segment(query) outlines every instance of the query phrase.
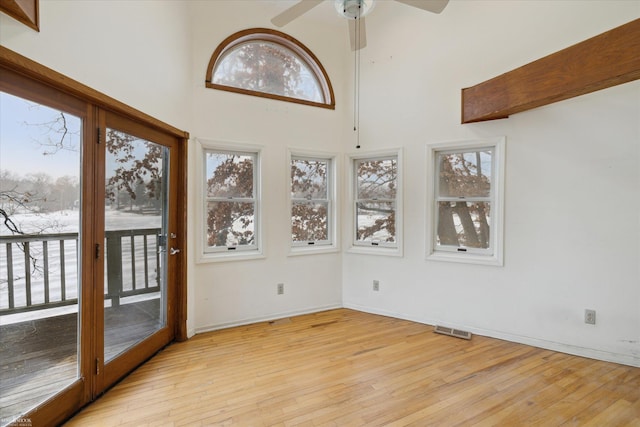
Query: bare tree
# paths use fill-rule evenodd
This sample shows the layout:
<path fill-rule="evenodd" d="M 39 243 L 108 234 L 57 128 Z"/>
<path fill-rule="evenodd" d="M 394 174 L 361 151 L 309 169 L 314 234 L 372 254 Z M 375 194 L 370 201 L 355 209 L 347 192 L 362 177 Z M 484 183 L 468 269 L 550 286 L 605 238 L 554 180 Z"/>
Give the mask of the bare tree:
<path fill-rule="evenodd" d="M 222 200 L 208 203 L 207 214 L 207 240 L 209 246 L 226 246 L 230 240 L 239 244 L 251 244 L 254 240 L 254 204 L 245 202 L 233 201 L 232 197 L 239 195 L 253 195 L 253 163 L 252 159 L 234 155 L 222 156 L 222 161 L 215 169 L 213 174 L 207 181 L 207 193 L 221 198 L 230 197 L 228 201 Z"/>
<path fill-rule="evenodd" d="M 383 236 L 385 242 L 396 242 L 396 208 L 395 204 L 397 179 L 397 164 L 395 160 L 387 159 L 361 161 L 357 163 L 356 173 L 358 181 L 358 200 L 366 200 L 357 207 L 359 217 L 366 215 L 374 218 L 373 224 L 368 225 L 359 223 L 356 232 L 356 240 L 365 240 L 372 239 L 376 236 Z"/>
<path fill-rule="evenodd" d="M 221 68 L 213 76 L 214 82 L 218 84 L 291 97 L 308 98 L 304 93 L 303 80 L 301 72 L 302 64 L 299 60 L 282 47 L 274 43 L 265 42 L 245 43 L 233 52 L 233 59 L 229 58 L 221 64 Z"/>
<path fill-rule="evenodd" d="M 53 155 L 62 150 L 78 152 L 78 148 L 73 141 L 71 135 L 79 137 L 79 130 L 70 129 L 67 116 L 64 112 L 59 111 L 48 121 L 37 123 L 22 122 L 24 126 L 33 127 L 37 128 L 41 133 L 40 137 L 33 141 L 43 148 L 42 155 Z M 35 105 L 30 108 L 38 108 L 38 105 Z"/>
<path fill-rule="evenodd" d="M 292 162 L 291 169 L 292 195 L 293 200 L 292 207 L 292 238 L 294 242 L 303 241 L 322 241 L 328 239 L 328 202 L 322 202 L 328 199 L 328 161 L 323 161 L 296 159 Z"/>
<path fill-rule="evenodd" d="M 107 181 L 107 198 L 116 202 L 117 194 L 121 191 L 128 195 L 131 201 L 138 201 L 142 203 L 148 200 L 157 200 L 161 197 L 162 183 L 162 170 L 161 163 L 163 155 L 163 146 L 142 140 L 136 137 L 114 129 L 107 129 L 107 140 L 106 147 L 108 155 L 112 158 L 117 166 L 112 175 Z M 144 155 L 140 158 L 136 150 L 144 145 Z"/>
<path fill-rule="evenodd" d="M 441 245 L 458 246 L 464 246 L 474 248 L 488 248 L 490 243 L 489 222 L 488 218 L 490 205 L 484 202 L 470 202 L 461 200 L 453 202 L 439 202 L 438 211 L 438 237 Z M 472 159 L 464 156 L 475 153 L 457 153 L 440 156 L 439 194 L 463 198 L 467 197 L 480 197 L 489 195 L 491 188 L 490 177 L 482 171 L 481 152 L 477 151 Z"/>

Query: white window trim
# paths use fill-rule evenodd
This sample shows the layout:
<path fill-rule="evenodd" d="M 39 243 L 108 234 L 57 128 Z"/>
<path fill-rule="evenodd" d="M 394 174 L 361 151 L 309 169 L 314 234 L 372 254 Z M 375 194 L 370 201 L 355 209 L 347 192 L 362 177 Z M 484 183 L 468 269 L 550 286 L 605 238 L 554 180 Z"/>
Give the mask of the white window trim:
<path fill-rule="evenodd" d="M 197 172 L 198 179 L 196 185 L 197 199 L 195 234 L 201 237 L 195 239 L 196 245 L 197 263 L 219 262 L 265 258 L 262 234 L 264 220 L 261 205 L 261 172 L 262 146 L 249 144 L 228 142 L 196 138 L 197 144 L 196 152 Z M 254 230 L 256 245 L 250 248 L 234 251 L 206 251 L 206 215 L 205 176 L 206 172 L 205 163 L 205 154 L 206 150 L 254 154 L 256 158 L 254 182 L 255 188 L 255 215 Z"/>
<path fill-rule="evenodd" d="M 330 164 L 329 177 L 330 175 L 329 192 L 329 241 L 325 243 L 314 244 L 314 245 L 297 244 L 290 240 L 290 249 L 289 256 L 295 256 L 326 253 L 333 253 L 339 251 L 338 234 L 340 227 L 340 223 L 338 214 L 339 210 L 338 174 L 339 166 L 338 155 L 333 153 L 292 148 L 287 149 L 287 163 L 288 167 L 287 180 L 287 202 L 289 217 L 291 217 L 292 204 L 290 170 L 292 158 L 305 158 L 321 160 L 328 160 Z M 289 224 L 289 233 L 291 233 L 292 224 L 290 219 Z"/>
<path fill-rule="evenodd" d="M 369 151 L 360 151 L 356 153 L 349 154 L 347 163 L 348 173 L 348 185 L 349 215 L 349 245 L 347 253 L 375 255 L 402 257 L 403 253 L 403 154 L 402 148 L 394 149 Z M 376 246 L 363 244 L 355 242 L 356 228 L 355 187 L 356 172 L 354 165 L 356 160 L 384 158 L 397 157 L 396 208 L 396 244 L 393 246 L 380 245 Z"/>
<path fill-rule="evenodd" d="M 426 229 L 426 259 L 432 261 L 442 261 L 499 266 L 504 266 L 504 199 L 505 153 L 506 137 L 497 137 L 479 140 L 432 143 L 427 145 L 427 205 L 426 209 L 428 221 Z M 494 168 L 491 182 L 494 202 L 491 208 L 491 214 L 490 236 L 492 246 L 489 251 L 476 251 L 462 252 L 440 249 L 436 249 L 437 225 L 436 202 L 436 186 L 438 182 L 436 174 L 438 170 L 436 163 L 438 152 L 447 151 L 470 150 L 488 147 L 493 148 L 492 160 Z"/>

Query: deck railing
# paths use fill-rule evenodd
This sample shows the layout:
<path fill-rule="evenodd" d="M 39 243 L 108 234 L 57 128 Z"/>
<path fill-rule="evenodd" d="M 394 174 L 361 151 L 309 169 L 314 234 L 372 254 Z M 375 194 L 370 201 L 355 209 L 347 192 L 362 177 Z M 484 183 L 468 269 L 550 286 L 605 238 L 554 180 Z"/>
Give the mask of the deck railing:
<path fill-rule="evenodd" d="M 78 233 L 58 233 L 51 234 L 0 236 L 0 315 L 19 313 L 77 304 L 78 300 L 79 262 Z M 148 293 L 158 292 L 160 288 L 160 231 L 157 227 L 146 229 L 105 231 L 106 264 L 105 269 L 105 300 L 110 300 L 113 307 L 119 305 L 121 298 Z"/>
<path fill-rule="evenodd" d="M 160 291 L 160 270 L 161 266 L 160 255 L 160 229 L 154 228 L 152 229 L 141 229 L 108 231 L 105 233 L 106 263 L 105 275 L 106 287 L 105 299 L 111 299 L 112 306 L 120 305 L 120 298 Z"/>

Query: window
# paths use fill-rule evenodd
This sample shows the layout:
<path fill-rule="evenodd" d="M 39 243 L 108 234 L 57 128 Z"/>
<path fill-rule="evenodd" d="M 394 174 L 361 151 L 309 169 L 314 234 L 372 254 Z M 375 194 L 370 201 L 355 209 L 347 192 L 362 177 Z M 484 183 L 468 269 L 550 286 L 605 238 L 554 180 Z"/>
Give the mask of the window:
<path fill-rule="evenodd" d="M 453 144 L 439 144 L 430 146 L 429 159 L 433 180 L 429 197 L 433 222 L 429 239 L 430 246 L 428 255 L 432 258 L 445 260 L 502 265 L 502 196 L 503 192 L 502 177 L 502 152 L 504 148 L 504 139 L 489 141 L 476 141 Z"/>
<path fill-rule="evenodd" d="M 238 151 L 201 142 L 202 146 L 204 177 L 203 175 L 204 211 L 203 220 L 204 236 L 203 253 L 206 254 L 244 252 L 250 251 L 258 252 L 259 246 L 259 182 L 258 178 L 259 152 L 254 150 Z"/>
<path fill-rule="evenodd" d="M 267 29 L 249 29 L 233 34 L 221 43 L 213 54 L 208 67 L 205 86 L 211 88 L 333 109 L 336 107 L 331 85 L 327 74 L 315 55 L 301 43 L 292 37 L 278 31 Z"/>
<path fill-rule="evenodd" d="M 373 249 L 373 253 L 393 253 L 400 254 L 401 218 L 399 159 L 398 153 L 372 157 L 352 158 L 354 194 L 353 208 L 354 212 L 353 248 L 366 248 Z"/>
<path fill-rule="evenodd" d="M 307 252 L 311 249 L 315 251 L 328 248 L 335 249 L 335 216 L 334 159 L 330 157 L 299 155 L 292 154 L 290 163 L 291 171 L 291 235 L 294 252 Z"/>

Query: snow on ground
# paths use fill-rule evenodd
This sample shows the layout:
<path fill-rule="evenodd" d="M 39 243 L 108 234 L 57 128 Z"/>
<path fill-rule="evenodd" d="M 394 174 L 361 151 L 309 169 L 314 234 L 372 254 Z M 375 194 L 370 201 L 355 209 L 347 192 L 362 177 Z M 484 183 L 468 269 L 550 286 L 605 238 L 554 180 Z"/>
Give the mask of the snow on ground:
<path fill-rule="evenodd" d="M 77 210 L 64 210 L 50 213 L 21 213 L 13 214 L 9 217 L 16 225 L 21 230 L 26 234 L 35 233 L 77 233 L 80 225 L 80 212 Z M 107 225 L 106 230 L 136 229 L 149 228 L 160 228 L 161 222 L 161 216 L 157 215 L 141 215 L 134 212 L 120 211 L 108 209 L 105 212 L 105 221 Z M 3 224 L 0 224 L 0 236 L 12 235 L 11 231 Z"/>

